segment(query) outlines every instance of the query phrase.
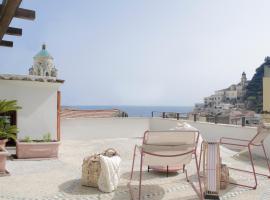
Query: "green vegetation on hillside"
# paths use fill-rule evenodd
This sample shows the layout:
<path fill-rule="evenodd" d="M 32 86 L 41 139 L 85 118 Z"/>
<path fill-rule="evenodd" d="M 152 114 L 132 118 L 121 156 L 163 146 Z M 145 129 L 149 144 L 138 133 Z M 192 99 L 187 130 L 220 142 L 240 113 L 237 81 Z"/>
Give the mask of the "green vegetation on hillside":
<path fill-rule="evenodd" d="M 249 83 L 247 87 L 246 95 L 245 97 L 246 103 L 246 107 L 247 109 L 255 111 L 255 112 L 260 113 L 262 112 L 263 104 L 263 84 L 264 68 L 265 65 L 270 65 L 270 59 L 268 56 L 265 60 L 265 61 L 261 66 L 257 68 L 255 73 L 253 77 Z"/>

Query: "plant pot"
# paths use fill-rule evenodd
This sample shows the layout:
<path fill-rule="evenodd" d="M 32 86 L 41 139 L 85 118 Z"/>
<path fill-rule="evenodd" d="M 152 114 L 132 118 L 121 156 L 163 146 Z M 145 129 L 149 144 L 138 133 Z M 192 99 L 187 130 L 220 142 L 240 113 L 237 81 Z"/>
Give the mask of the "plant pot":
<path fill-rule="evenodd" d="M 58 156 L 58 151 L 60 143 L 61 142 L 21 142 L 17 140 L 16 143 L 16 154 L 18 159 L 37 158 L 57 158 Z"/>
<path fill-rule="evenodd" d="M 6 144 L 8 141 L 8 139 L 0 139 L 0 147 L 5 148 Z"/>
<path fill-rule="evenodd" d="M 9 153 L 5 150 L 7 149 L 0 147 L 0 174 L 5 173 L 6 173 L 6 161 L 8 155 L 9 157 Z"/>

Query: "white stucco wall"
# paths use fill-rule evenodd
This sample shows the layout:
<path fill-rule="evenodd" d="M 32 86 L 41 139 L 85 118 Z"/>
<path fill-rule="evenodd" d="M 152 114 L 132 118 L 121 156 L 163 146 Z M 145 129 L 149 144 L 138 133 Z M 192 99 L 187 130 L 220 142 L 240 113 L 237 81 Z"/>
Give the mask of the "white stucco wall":
<path fill-rule="evenodd" d="M 61 119 L 61 135 L 63 139 L 82 140 L 87 140 L 107 138 L 117 138 L 138 137 L 142 137 L 144 132 L 149 129 L 149 118 L 72 118 L 70 119 Z"/>
<path fill-rule="evenodd" d="M 29 136 L 33 139 L 41 139 L 44 134 L 49 132 L 52 136 L 52 138 L 56 139 L 57 133 L 57 91 L 60 85 L 59 83 L 53 83 L 32 81 L 10 80 L 0 80 L 0 99 L 14 100 L 18 100 L 18 105 L 23 108 L 17 112 L 17 125 L 19 129 L 18 138 L 21 139 L 25 137 L 25 136 Z"/>
<path fill-rule="evenodd" d="M 164 119 L 165 123 L 159 123 L 159 121 L 152 121 L 149 125 L 149 120 L 153 120 L 148 118 L 77 118 L 73 119 L 61 119 L 61 131 L 63 139 L 82 140 L 89 140 L 105 138 L 119 138 L 142 137 L 144 132 L 150 128 L 151 124 L 157 128 L 164 129 L 164 127 L 170 127 L 182 121 Z M 229 137 L 243 139 L 249 139 L 253 137 L 256 133 L 257 128 L 253 127 L 244 127 L 233 125 L 217 124 L 204 122 L 200 122 L 186 121 L 188 123 L 198 129 L 202 135 L 205 140 L 218 141 L 222 137 Z M 270 137 L 268 137 L 265 142 L 266 151 L 270 158 Z M 254 148 L 253 151 L 260 156 L 263 155 L 260 148 Z"/>

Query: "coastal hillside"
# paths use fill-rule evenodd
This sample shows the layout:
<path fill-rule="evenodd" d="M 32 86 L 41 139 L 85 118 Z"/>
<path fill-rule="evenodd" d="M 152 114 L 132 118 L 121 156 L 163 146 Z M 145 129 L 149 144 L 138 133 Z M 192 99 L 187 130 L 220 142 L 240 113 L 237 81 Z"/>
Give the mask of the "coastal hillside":
<path fill-rule="evenodd" d="M 264 63 L 263 63 L 257 68 L 255 73 L 253 77 L 249 83 L 247 87 L 246 95 L 245 97 L 246 103 L 246 107 L 248 110 L 252 110 L 256 112 L 256 113 L 260 113 L 262 112 L 263 104 L 263 84 L 262 82 L 264 74 L 264 69 L 265 65 L 270 65 L 270 57 L 266 57 Z"/>

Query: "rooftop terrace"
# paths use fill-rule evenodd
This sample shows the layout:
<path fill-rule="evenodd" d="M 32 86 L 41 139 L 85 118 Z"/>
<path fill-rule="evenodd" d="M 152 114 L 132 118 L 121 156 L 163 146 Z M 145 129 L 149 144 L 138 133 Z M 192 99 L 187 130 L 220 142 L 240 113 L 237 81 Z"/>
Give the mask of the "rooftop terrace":
<path fill-rule="evenodd" d="M 11 160 L 7 162 L 7 167 L 12 176 L 1 177 L 0 182 L 0 199 L 79 199 L 131 199 L 127 185 L 130 173 L 133 147 L 136 144 L 141 144 L 141 138 L 148 122 L 147 118 L 72 118 L 72 119 L 62 119 L 62 137 L 63 137 L 58 160 Z M 80 186 L 81 166 L 83 158 L 95 152 L 99 152 L 109 147 L 112 147 L 118 150 L 122 158 L 121 169 L 121 178 L 119 186 L 116 192 L 110 193 L 101 193 L 97 189 Z M 163 174 L 152 172 L 148 173 L 146 167 L 143 173 L 143 199 L 159 200 L 164 199 L 174 200 L 179 199 L 189 200 L 198 198 L 191 186 L 185 179 L 185 175 L 181 173 L 170 174 L 168 178 Z M 204 123 L 194 122 L 188 122 L 193 126 L 200 130 L 204 138 L 216 140 L 223 135 L 247 138 L 256 132 L 255 128 Z M 221 192 L 221 199 L 270 199 L 269 179 L 258 176 L 259 187 L 255 190 L 230 185 L 229 188 Z M 229 166 L 234 165 L 240 168 L 249 169 L 246 154 L 234 159 L 232 151 L 222 148 L 221 151 L 222 161 Z M 242 181 L 252 184 L 252 177 L 240 172 L 229 171 L 231 176 L 235 181 Z M 267 171 L 262 160 L 259 156 L 260 152 L 255 149 L 257 154 L 256 158 L 257 170 L 266 173 Z M 196 182 L 194 166 L 188 166 L 190 178 Z M 139 166 L 135 166 L 135 180 L 138 179 Z M 267 148 L 267 152 L 269 152 L 269 144 Z M 137 182 L 131 185 L 137 186 Z"/>

